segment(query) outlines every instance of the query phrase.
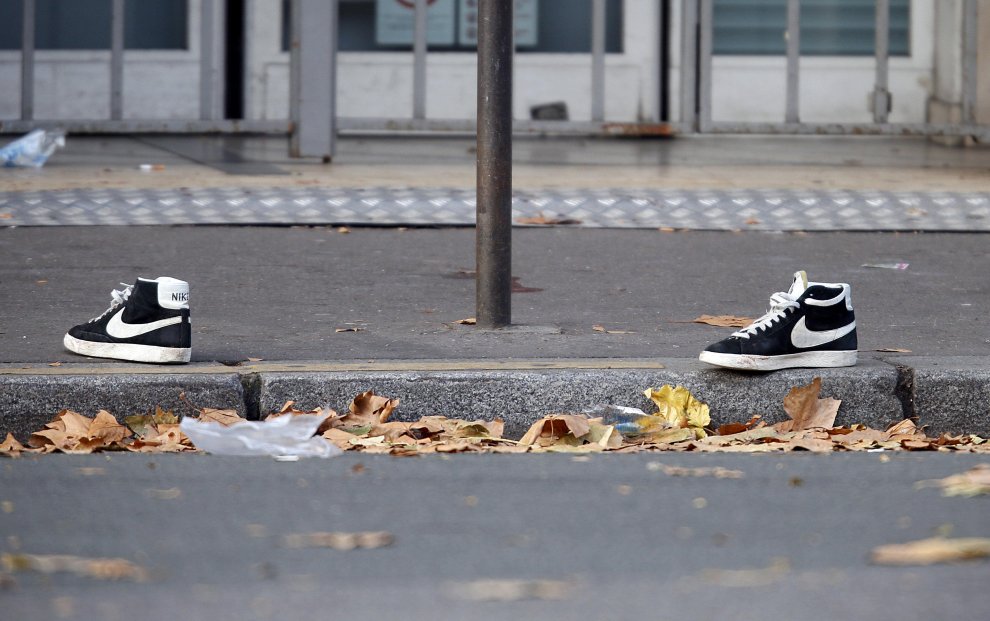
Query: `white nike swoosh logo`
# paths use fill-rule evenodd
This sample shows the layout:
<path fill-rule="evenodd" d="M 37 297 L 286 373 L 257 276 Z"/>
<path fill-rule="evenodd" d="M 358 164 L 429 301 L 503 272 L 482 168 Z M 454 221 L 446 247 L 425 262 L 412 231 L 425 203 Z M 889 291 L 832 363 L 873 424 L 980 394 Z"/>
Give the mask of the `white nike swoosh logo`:
<path fill-rule="evenodd" d="M 845 326 L 836 329 L 821 331 L 815 331 L 809 330 L 806 326 L 806 318 L 802 316 L 791 332 L 791 341 L 794 347 L 801 349 L 816 347 L 838 339 L 852 332 L 856 327 L 855 321 Z"/>
<path fill-rule="evenodd" d="M 107 334 L 114 338 L 121 339 L 129 339 L 156 330 L 172 325 L 179 324 L 182 320 L 181 316 L 160 320 L 154 322 L 139 324 L 130 324 L 123 322 L 121 318 L 124 309 L 122 307 L 121 310 L 114 314 L 106 326 L 106 330 Z"/>

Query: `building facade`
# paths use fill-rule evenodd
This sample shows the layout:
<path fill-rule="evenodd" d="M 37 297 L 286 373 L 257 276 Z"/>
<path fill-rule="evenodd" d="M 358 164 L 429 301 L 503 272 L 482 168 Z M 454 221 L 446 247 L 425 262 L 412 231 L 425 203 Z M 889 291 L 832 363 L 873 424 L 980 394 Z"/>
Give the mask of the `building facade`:
<path fill-rule="evenodd" d="M 619 122 L 656 122 L 680 119 L 683 3 L 679 0 L 605 0 L 605 120 Z M 202 0 L 125 0 L 123 119 L 183 119 L 200 117 Z M 32 0 L 35 8 L 34 118 L 47 120 L 108 118 L 110 107 L 109 47 L 112 0 Z M 712 118 L 717 121 L 778 122 L 785 113 L 787 0 L 713 0 Z M 874 90 L 874 0 L 804 0 L 801 4 L 800 108 L 802 121 L 858 123 L 871 121 L 870 93 Z M 339 0 L 338 116 L 408 119 L 413 112 L 413 0 Z M 591 30 L 592 0 L 516 0 L 515 118 L 529 119 L 534 106 L 561 102 L 569 120 L 588 120 L 592 115 Z M 964 0 L 890 0 L 889 89 L 892 95 L 891 123 L 952 119 L 960 98 L 960 37 Z M 228 60 L 220 75 L 226 96 L 225 117 L 261 120 L 286 120 L 290 112 L 290 0 L 222 0 L 225 19 L 216 27 Z M 476 0 L 427 0 L 429 54 L 426 75 L 426 116 L 430 119 L 472 119 L 475 112 Z M 23 0 L 3 0 L 0 11 L 0 120 L 20 117 Z M 990 121 L 990 1 L 980 0 L 978 120 Z"/>

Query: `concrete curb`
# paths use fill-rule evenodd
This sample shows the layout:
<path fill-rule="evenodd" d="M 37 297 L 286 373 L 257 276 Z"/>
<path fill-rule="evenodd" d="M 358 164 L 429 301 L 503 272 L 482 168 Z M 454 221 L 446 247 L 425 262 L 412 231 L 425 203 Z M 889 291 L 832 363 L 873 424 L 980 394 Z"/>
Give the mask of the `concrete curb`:
<path fill-rule="evenodd" d="M 650 386 L 681 383 L 711 407 L 713 425 L 744 420 L 758 412 L 770 423 L 786 418 L 781 401 L 791 387 L 809 383 L 816 375 L 823 378 L 823 396 L 841 399 L 838 424 L 863 423 L 879 429 L 911 415 L 931 433 L 990 433 L 990 357 L 900 357 L 889 361 L 864 361 L 854 368 L 786 370 L 767 374 L 745 374 L 716 369 L 695 360 L 681 359 L 660 361 L 626 360 L 462 361 L 404 361 L 369 363 L 283 362 L 229 367 L 207 364 L 172 367 L 78 364 L 52 368 L 40 365 L 0 368 L 0 433 L 11 432 L 22 439 L 52 419 L 61 409 L 70 408 L 88 415 L 105 408 L 120 418 L 161 406 L 181 414 L 190 412 L 189 403 L 204 407 L 232 408 L 252 419 L 279 408 L 290 399 L 303 409 L 326 405 L 342 411 L 355 394 L 367 390 L 402 400 L 395 416 L 400 420 L 414 420 L 426 414 L 475 419 L 503 418 L 508 435 L 519 435 L 535 420 L 549 413 L 581 411 L 604 402 L 651 409 L 641 391 Z"/>
<path fill-rule="evenodd" d="M 158 406 L 183 414 L 190 411 L 189 403 L 204 407 L 233 408 L 246 415 L 244 391 L 238 374 L 228 373 L 209 375 L 151 374 L 63 375 L 0 375 L 0 437 L 10 432 L 22 440 L 51 420 L 63 409 L 73 409 L 90 417 L 103 408 L 121 420 L 128 415 L 147 412 Z"/>

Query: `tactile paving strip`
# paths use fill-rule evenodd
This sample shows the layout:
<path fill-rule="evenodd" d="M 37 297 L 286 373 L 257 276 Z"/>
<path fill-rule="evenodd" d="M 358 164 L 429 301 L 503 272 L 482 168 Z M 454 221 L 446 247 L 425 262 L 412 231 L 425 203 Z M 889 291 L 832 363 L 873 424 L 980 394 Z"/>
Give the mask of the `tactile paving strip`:
<path fill-rule="evenodd" d="M 697 229 L 702 230 L 890 230 L 990 231 L 990 193 L 755 190 L 711 191 L 644 190 L 614 189 L 610 190 L 516 191 L 513 200 L 513 220 L 543 216 L 547 222 L 563 220 L 580 227 Z M 81 190 L 26 192 L 0 192 L 0 226 L 263 224 L 363 225 L 473 225 L 475 220 L 475 192 L 457 189 L 386 189 L 273 188 L 269 189 L 215 188 L 199 190 Z"/>

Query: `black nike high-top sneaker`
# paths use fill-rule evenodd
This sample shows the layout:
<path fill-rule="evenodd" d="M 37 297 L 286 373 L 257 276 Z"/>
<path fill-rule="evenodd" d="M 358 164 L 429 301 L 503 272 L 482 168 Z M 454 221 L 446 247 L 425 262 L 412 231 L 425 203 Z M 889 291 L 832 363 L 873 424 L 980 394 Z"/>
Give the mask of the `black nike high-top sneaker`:
<path fill-rule="evenodd" d="M 188 363 L 191 355 L 191 332 L 189 304 L 189 286 L 187 282 L 168 277 L 153 279 L 138 278 L 134 285 L 125 285 L 124 290 L 113 290 L 111 306 L 100 316 L 70 329 L 63 341 L 66 348 L 73 352 L 87 356 L 156 363 Z"/>
<path fill-rule="evenodd" d="M 730 337 L 709 346 L 699 356 L 700 360 L 718 366 L 743 370 L 766 371 L 795 367 L 842 367 L 856 365 L 858 348 L 855 317 L 851 300 L 850 285 L 843 283 L 828 283 L 808 282 L 806 272 L 795 272 L 793 283 L 788 291 L 771 295 L 769 311 L 750 325 L 734 333 Z"/>

